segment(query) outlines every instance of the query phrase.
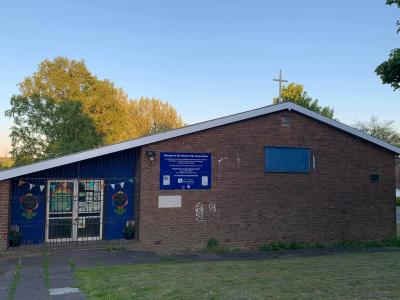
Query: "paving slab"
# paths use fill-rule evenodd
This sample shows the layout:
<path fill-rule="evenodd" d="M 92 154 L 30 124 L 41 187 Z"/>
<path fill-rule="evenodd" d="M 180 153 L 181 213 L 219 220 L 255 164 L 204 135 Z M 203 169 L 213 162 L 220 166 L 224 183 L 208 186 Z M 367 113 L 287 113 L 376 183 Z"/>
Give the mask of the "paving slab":
<path fill-rule="evenodd" d="M 53 288 L 49 289 L 49 294 L 50 296 L 54 296 L 70 294 L 78 293 L 80 292 L 79 288 L 71 287 L 65 287 L 63 288 Z"/>
<path fill-rule="evenodd" d="M 47 255 L 48 267 L 50 278 L 50 287 L 49 291 L 50 299 L 60 300 L 65 299 L 85 299 L 84 295 L 80 291 L 77 287 L 77 283 L 74 274 L 73 269 L 75 265 L 73 259 L 74 253 L 69 251 L 67 252 L 51 253 Z"/>
<path fill-rule="evenodd" d="M 51 296 L 50 297 L 51 300 L 82 300 L 86 299 L 84 295 L 83 294 L 79 292 L 80 293 L 73 293 L 61 295 L 57 295 Z"/>
<path fill-rule="evenodd" d="M 57 288 L 73 287 L 76 286 L 76 281 L 74 277 L 73 270 L 71 266 L 69 255 L 48 255 L 47 257 L 49 274 L 50 280 L 50 288 L 54 289 Z"/>
<path fill-rule="evenodd" d="M 8 293 L 9 293 L 9 289 L 13 280 L 14 274 L 15 273 L 18 262 L 18 258 L 10 258 L 8 259 L 4 259 L 0 261 L 0 299 L 7 299 Z"/>
<path fill-rule="evenodd" d="M 160 256 L 151 252 L 130 250 L 126 249 L 122 250 L 111 250 L 97 249 L 95 250 L 72 251 L 55 253 L 49 255 L 55 255 L 57 258 L 54 260 L 61 261 L 68 261 L 68 264 L 72 264 L 76 267 L 84 268 L 88 267 L 117 265 L 122 264 L 147 263 L 160 262 Z"/>
<path fill-rule="evenodd" d="M 37 257 L 23 257 L 21 265 L 21 277 L 17 286 L 15 297 L 16 300 L 23 300 L 27 299 L 37 300 L 35 299 L 42 300 L 49 298 L 48 290 L 45 285 L 44 275 L 43 260 L 43 256 Z"/>

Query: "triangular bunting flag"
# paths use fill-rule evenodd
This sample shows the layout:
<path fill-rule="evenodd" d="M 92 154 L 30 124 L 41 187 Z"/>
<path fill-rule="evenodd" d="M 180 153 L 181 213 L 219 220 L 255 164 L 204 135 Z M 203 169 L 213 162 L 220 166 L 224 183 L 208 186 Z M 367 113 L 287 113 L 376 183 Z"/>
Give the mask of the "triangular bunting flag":
<path fill-rule="evenodd" d="M 26 182 L 21 179 L 20 178 L 18 185 L 19 188 L 20 186 L 25 184 Z"/>
<path fill-rule="evenodd" d="M 40 191 L 43 192 L 45 186 L 44 185 L 40 185 Z"/>
<path fill-rule="evenodd" d="M 119 184 L 121 187 L 122 189 L 124 186 L 125 182 L 120 182 Z"/>
<path fill-rule="evenodd" d="M 115 187 L 115 184 L 110 184 L 111 187 L 114 191 Z"/>
<path fill-rule="evenodd" d="M 35 186 L 35 185 L 30 183 L 29 186 L 29 191 L 33 189 Z"/>

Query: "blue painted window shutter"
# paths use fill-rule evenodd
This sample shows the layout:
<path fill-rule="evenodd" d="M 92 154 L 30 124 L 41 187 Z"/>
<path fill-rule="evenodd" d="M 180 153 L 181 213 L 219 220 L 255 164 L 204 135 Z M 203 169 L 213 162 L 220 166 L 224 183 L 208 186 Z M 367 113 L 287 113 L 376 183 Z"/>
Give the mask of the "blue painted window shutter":
<path fill-rule="evenodd" d="M 269 147 L 265 147 L 265 172 L 290 173 L 309 173 L 310 167 L 310 149 L 306 148 L 280 147 L 271 147 L 267 146 Z"/>

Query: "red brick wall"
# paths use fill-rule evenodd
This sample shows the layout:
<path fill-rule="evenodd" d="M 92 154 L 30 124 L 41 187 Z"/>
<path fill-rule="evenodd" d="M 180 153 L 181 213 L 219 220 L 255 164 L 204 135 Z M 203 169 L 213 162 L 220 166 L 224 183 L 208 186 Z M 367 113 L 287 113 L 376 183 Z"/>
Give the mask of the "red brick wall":
<path fill-rule="evenodd" d="M 394 166 L 394 154 L 377 146 L 295 112 L 281 112 L 149 145 L 142 147 L 140 189 L 139 240 L 153 249 L 167 249 L 177 250 L 203 247 L 209 238 L 216 238 L 219 243 L 227 246 L 248 248 L 274 241 L 322 242 L 327 243 L 345 240 L 359 240 L 382 239 L 395 235 Z M 184 152 L 210 152 L 212 156 L 212 190 L 167 191 L 159 189 L 159 151 Z M 265 145 L 282 146 L 309 147 L 316 160 L 316 170 L 308 174 L 268 174 L 264 172 L 264 149 Z M 158 208 L 158 195 L 182 195 L 182 208 Z M 204 221 L 196 222 L 195 209 L 197 202 L 204 206 Z M 291 127 L 282 127 L 281 114 L 292 116 Z M 151 163 L 144 155 L 145 150 L 155 150 L 157 154 L 155 161 Z M 370 183 L 370 173 L 380 173 L 381 183 Z M 223 161 L 219 175 L 218 160 L 224 157 L 229 158 Z M 214 213 L 208 208 L 215 204 L 217 209 Z"/>
<path fill-rule="evenodd" d="M 9 181 L 0 181 L 0 251 L 5 250 L 7 249 L 8 245 L 8 232 L 9 212 L 9 206 L 10 196 L 9 194 L 10 190 Z"/>

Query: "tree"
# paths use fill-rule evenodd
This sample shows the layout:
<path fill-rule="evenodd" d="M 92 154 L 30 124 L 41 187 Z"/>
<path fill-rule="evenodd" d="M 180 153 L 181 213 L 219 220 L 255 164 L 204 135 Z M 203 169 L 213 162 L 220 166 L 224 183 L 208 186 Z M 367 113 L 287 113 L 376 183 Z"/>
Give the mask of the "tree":
<path fill-rule="evenodd" d="M 394 126 L 394 121 L 384 121 L 380 122 L 376 116 L 372 116 L 369 121 L 365 122 L 358 122 L 353 125 L 356 128 L 364 132 L 381 140 L 396 146 L 400 148 L 400 132 L 397 132 Z"/>
<path fill-rule="evenodd" d="M 5 169 L 7 169 L 13 167 L 14 163 L 13 159 L 8 157 L 0 157 L 0 170 Z"/>
<path fill-rule="evenodd" d="M 141 136 L 158 133 L 174 128 L 178 128 L 184 126 L 184 124 L 180 116 L 175 109 L 169 103 L 161 101 L 160 99 L 143 97 L 138 100 L 130 102 L 129 111 L 132 121 L 131 126 L 135 136 Z"/>
<path fill-rule="evenodd" d="M 387 60 L 378 66 L 375 71 L 380 78 L 383 84 L 390 84 L 394 90 L 397 90 L 400 86 L 400 50 L 398 47 L 397 49 L 393 49 L 389 55 L 389 56 L 388 60 Z"/>
<path fill-rule="evenodd" d="M 400 0 L 387 0 L 386 3 L 386 5 L 390 5 L 388 6 L 394 5 L 398 7 L 396 8 L 400 8 Z M 397 20 L 396 24 L 398 28 L 397 31 L 398 32 L 400 32 L 400 20 Z"/>
<path fill-rule="evenodd" d="M 70 60 L 64 57 L 58 57 L 53 60 L 45 60 L 39 64 L 38 70 L 31 76 L 25 78 L 19 85 L 21 95 L 27 97 L 38 95 L 46 99 L 53 99 L 56 103 L 68 100 L 76 100 L 82 102 L 83 106 L 83 112 L 89 116 L 93 121 L 98 132 L 104 136 L 104 142 L 108 144 L 125 140 L 129 138 L 130 134 L 128 130 L 129 126 L 130 117 L 128 113 L 128 98 L 125 92 L 121 89 L 116 88 L 108 79 L 100 80 L 89 71 L 84 61 Z"/>
<path fill-rule="evenodd" d="M 12 118 L 14 122 L 10 134 L 12 146 L 11 154 L 15 160 L 15 165 L 18 166 L 32 162 L 93 148 L 103 144 L 103 136 L 97 132 L 95 125 L 91 119 L 83 111 L 83 107 L 82 103 L 78 101 L 66 100 L 60 102 L 36 94 L 30 97 L 20 96 L 12 96 L 11 101 L 12 108 L 6 111 L 6 116 Z"/>
<path fill-rule="evenodd" d="M 376 73 L 380 78 L 383 84 L 390 84 L 394 90 L 400 89 L 400 48 L 395 48 L 389 53 L 389 58 L 378 66 L 375 70 Z M 387 0 L 385 5 L 395 5 L 400 9 L 400 0 Z M 397 23 L 397 33 L 400 33 L 400 22 L 398 19 Z"/>
<path fill-rule="evenodd" d="M 11 129 L 11 135 L 13 150 L 10 152 L 18 165 L 92 148 L 100 145 L 113 143 L 183 126 L 182 119 L 174 108 L 169 104 L 158 99 L 142 98 L 138 100 L 130 100 L 124 90 L 115 87 L 113 83 L 106 79 L 100 80 L 89 71 L 84 61 L 70 60 L 64 57 L 58 57 L 53 60 L 45 60 L 39 64 L 38 70 L 26 78 L 19 84 L 20 94 L 11 98 L 11 109 L 6 112 L 6 116 L 12 118 L 14 123 Z"/>
<path fill-rule="evenodd" d="M 318 99 L 312 99 L 307 93 L 304 89 L 303 85 L 298 84 L 294 83 L 291 83 L 286 86 L 283 86 L 281 93 L 283 102 L 290 101 L 325 116 L 329 118 L 334 118 L 334 109 L 327 106 L 324 107 L 319 105 Z M 278 103 L 279 99 L 274 97 L 273 102 L 274 104 Z"/>

